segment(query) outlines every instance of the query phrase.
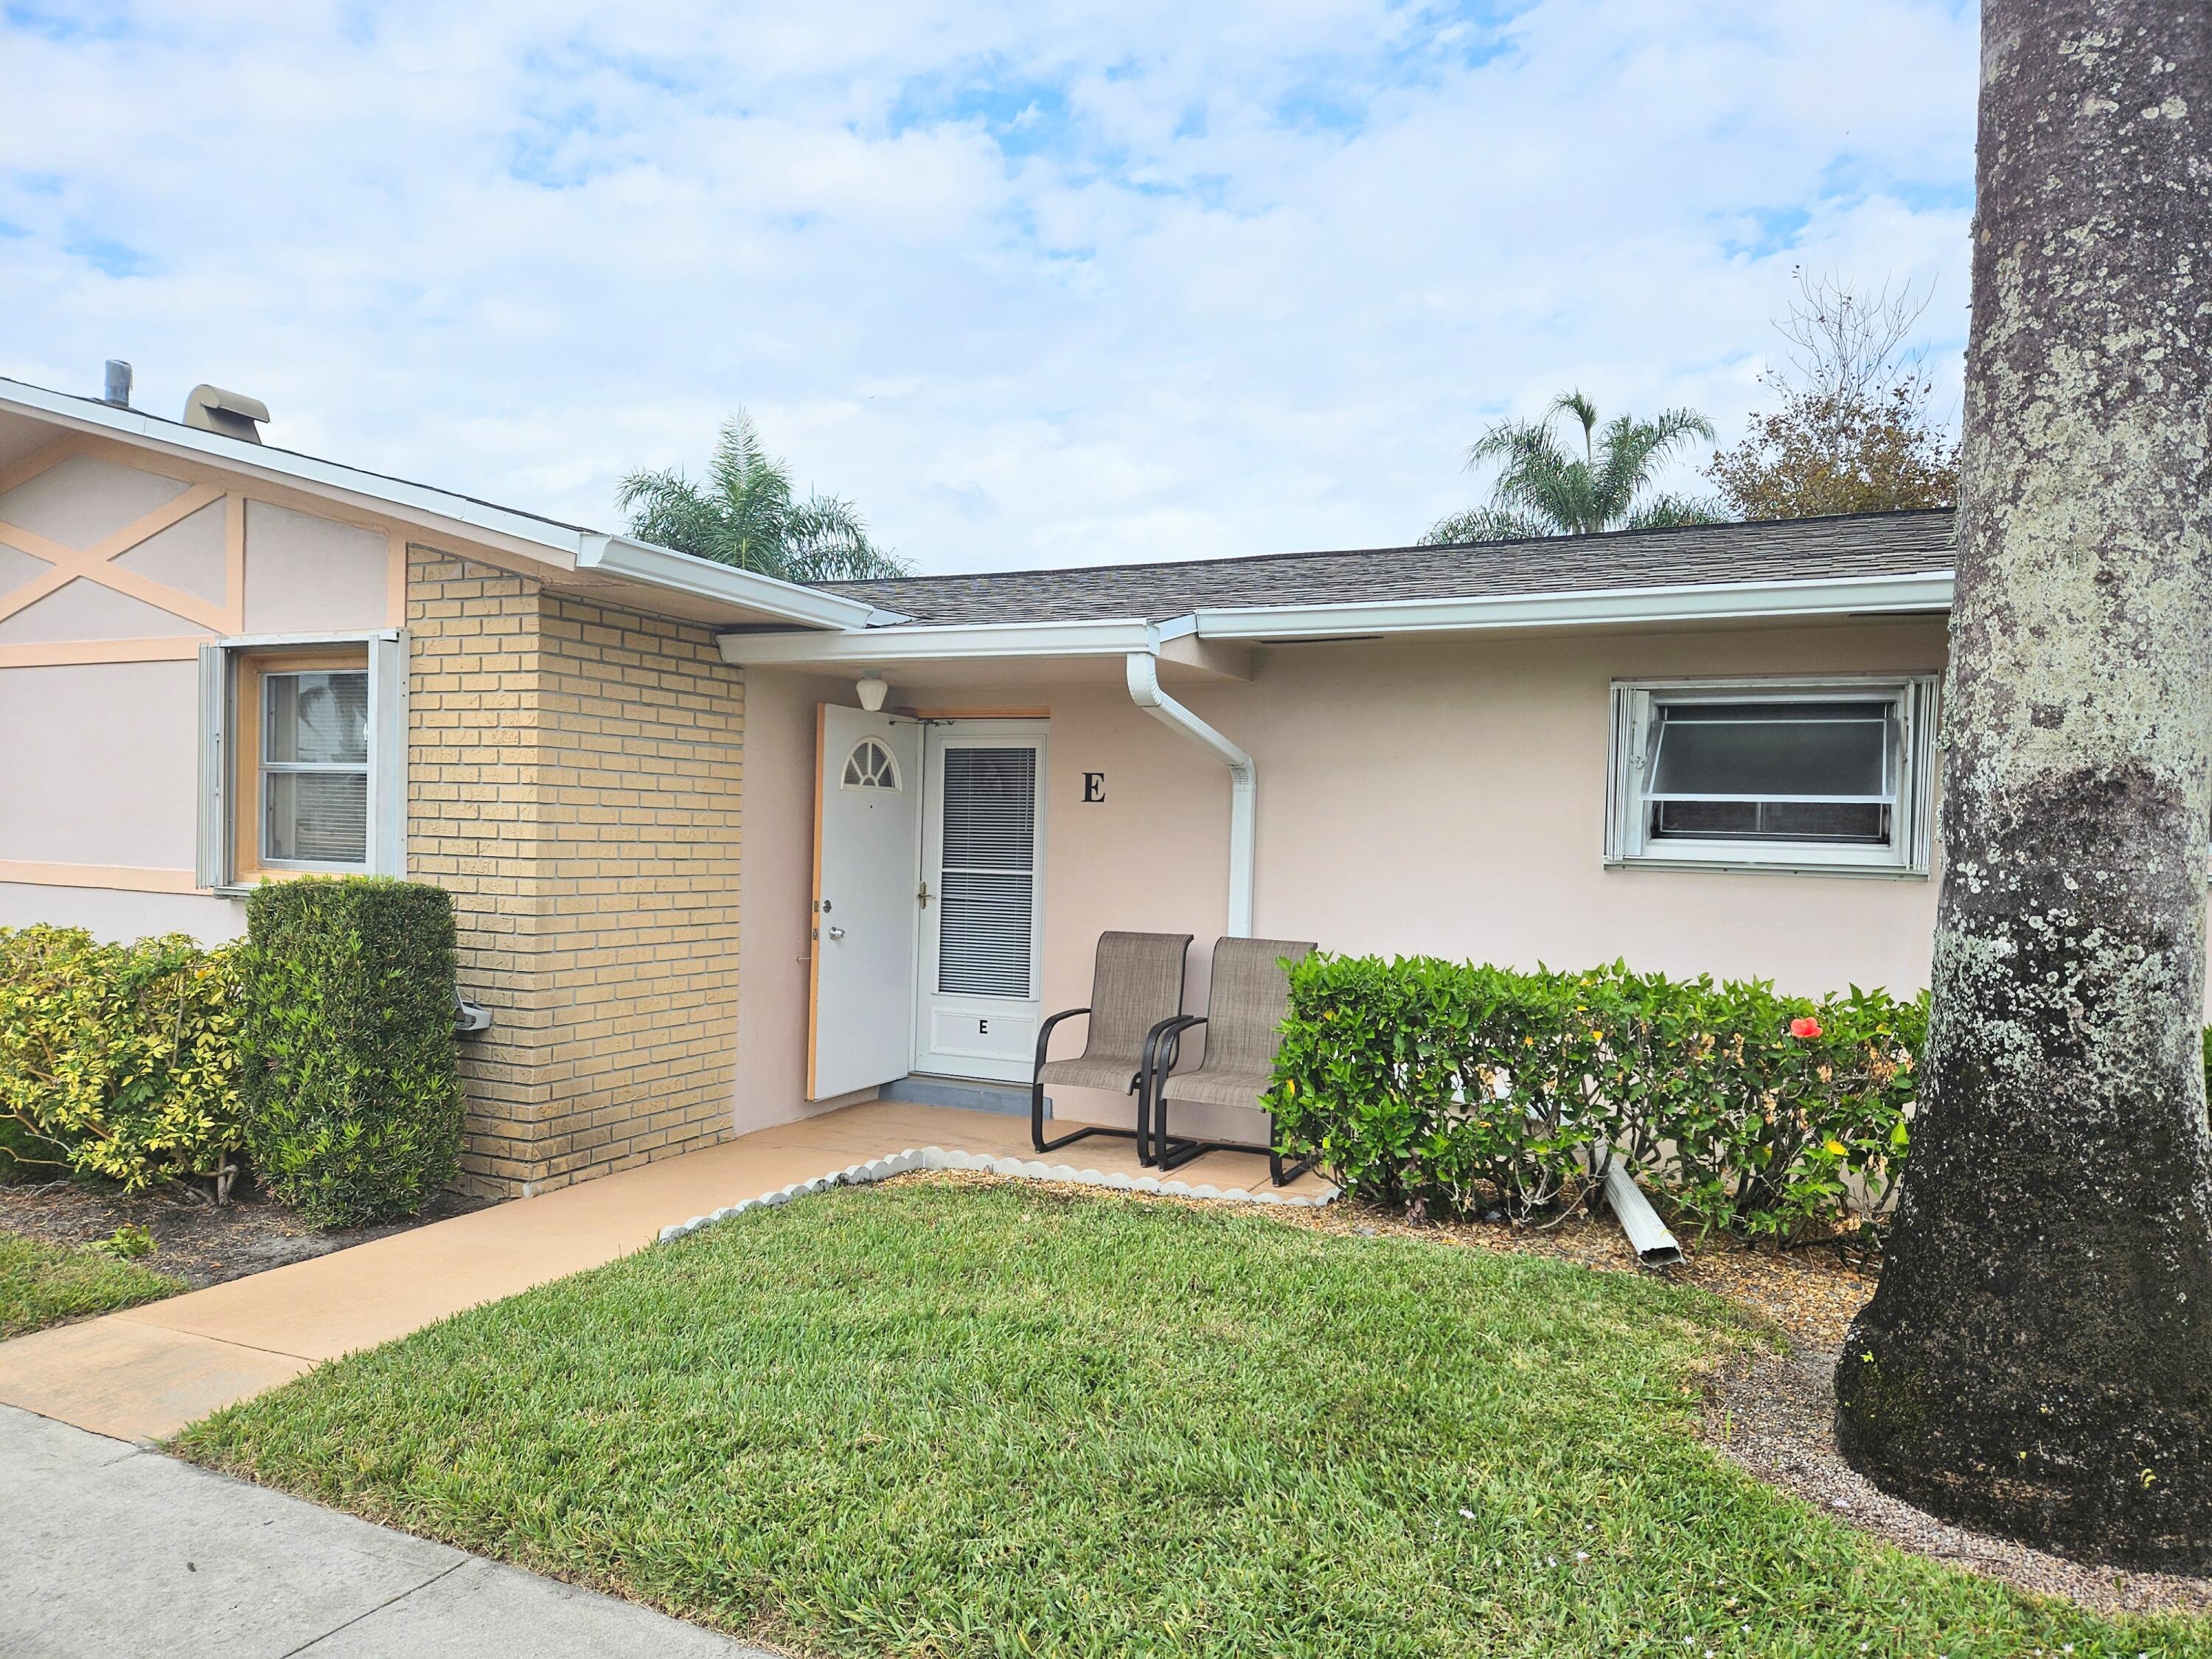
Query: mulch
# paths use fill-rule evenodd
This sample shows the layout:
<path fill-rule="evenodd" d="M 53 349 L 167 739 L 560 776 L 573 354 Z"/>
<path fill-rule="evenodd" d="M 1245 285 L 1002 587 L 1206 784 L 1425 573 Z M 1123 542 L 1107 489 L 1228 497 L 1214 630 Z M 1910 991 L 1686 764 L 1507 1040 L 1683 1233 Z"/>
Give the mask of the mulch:
<path fill-rule="evenodd" d="M 393 1223 L 326 1231 L 313 1230 L 285 1206 L 250 1193 L 224 1206 L 161 1192 L 129 1195 L 64 1181 L 35 1185 L 0 1186 L 0 1231 L 62 1243 L 83 1244 L 103 1239 L 126 1224 L 143 1228 L 155 1239 L 156 1251 L 140 1259 L 143 1265 L 180 1277 L 197 1289 L 333 1252 L 484 1207 L 492 1200 L 441 1193 L 419 1215 Z"/>
<path fill-rule="evenodd" d="M 2065 1597 L 2102 1614 L 2212 1612 L 2212 1578 L 2120 1570 L 2070 1560 L 2023 1544 L 1951 1525 L 1879 1489 L 1844 1462 L 1837 1445 L 1832 1381 L 1838 1350 L 1797 1346 L 1788 1352 L 1740 1355 L 1709 1378 L 1704 1413 L 1705 1437 L 1719 1451 L 1755 1477 L 1896 1547 L 2039 1595 Z"/>

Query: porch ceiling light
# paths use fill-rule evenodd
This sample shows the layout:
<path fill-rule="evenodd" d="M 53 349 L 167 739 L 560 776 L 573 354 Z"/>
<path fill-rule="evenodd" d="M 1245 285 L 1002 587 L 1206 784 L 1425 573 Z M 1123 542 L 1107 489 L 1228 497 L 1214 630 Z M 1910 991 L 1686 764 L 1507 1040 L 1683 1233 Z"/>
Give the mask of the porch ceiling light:
<path fill-rule="evenodd" d="M 856 687 L 860 702 L 863 709 L 870 713 L 879 712 L 884 707 L 889 690 L 887 683 L 878 673 L 871 671 L 858 680 Z"/>

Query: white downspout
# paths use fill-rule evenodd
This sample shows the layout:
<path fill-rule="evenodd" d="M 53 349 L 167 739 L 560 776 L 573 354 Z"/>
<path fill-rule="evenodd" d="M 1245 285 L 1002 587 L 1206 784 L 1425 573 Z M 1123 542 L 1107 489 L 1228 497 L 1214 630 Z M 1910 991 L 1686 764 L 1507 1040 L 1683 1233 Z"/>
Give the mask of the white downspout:
<path fill-rule="evenodd" d="M 1209 750 L 1227 765 L 1231 782 L 1231 814 L 1230 830 L 1227 932 L 1231 937 L 1248 938 L 1253 936 L 1255 853 L 1256 835 L 1256 766 L 1249 755 L 1163 691 L 1158 684 L 1156 657 L 1150 653 L 1132 653 L 1127 656 L 1127 683 L 1133 702 L 1171 730 Z"/>

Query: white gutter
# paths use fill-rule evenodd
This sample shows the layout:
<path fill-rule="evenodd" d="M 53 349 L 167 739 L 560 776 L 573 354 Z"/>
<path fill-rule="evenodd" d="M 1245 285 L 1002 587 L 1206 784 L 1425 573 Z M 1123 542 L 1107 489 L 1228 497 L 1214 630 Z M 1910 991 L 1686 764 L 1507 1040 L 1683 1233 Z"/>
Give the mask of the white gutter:
<path fill-rule="evenodd" d="M 902 663 L 984 658 L 1080 658 L 1156 653 L 1164 642 L 1193 633 L 1195 624 L 1185 617 L 1157 624 L 1136 617 L 1097 621 L 879 627 L 851 633 L 817 635 L 784 631 L 724 633 L 718 640 L 725 661 L 744 665 L 889 666 Z"/>
<path fill-rule="evenodd" d="M 161 419 L 140 410 L 0 378 L 0 409 L 13 409 L 69 429 L 118 435 L 173 453 L 193 455 L 263 482 L 295 484 L 363 505 L 434 519 L 532 550 L 544 550 L 575 565 L 648 586 L 718 601 L 806 628 L 862 628 L 884 615 L 869 604 L 740 570 L 672 550 L 568 526 L 441 489 Z"/>
<path fill-rule="evenodd" d="M 1163 691 L 1158 684 L 1155 654 L 1133 651 L 1127 657 L 1126 672 L 1130 695 L 1137 706 L 1184 738 L 1210 750 L 1228 766 L 1231 787 L 1231 814 L 1230 829 L 1227 933 L 1232 937 L 1252 938 L 1254 924 L 1254 874 L 1256 835 L 1256 766 L 1250 756 Z"/>
<path fill-rule="evenodd" d="M 581 532 L 577 538 L 577 569 L 595 571 L 755 611 L 784 620 L 829 629 L 864 629 L 879 612 L 871 604 L 803 586 L 631 538 L 594 532 Z"/>
<path fill-rule="evenodd" d="M 1905 575 L 1710 584 L 1486 597 L 1200 609 L 1194 613 L 1200 637 L 1219 640 L 1280 640 L 1375 634 L 1437 633 L 1562 625 L 1626 624 L 1794 617 L 1948 610 L 1953 603 L 1954 572 L 1942 569 Z"/>

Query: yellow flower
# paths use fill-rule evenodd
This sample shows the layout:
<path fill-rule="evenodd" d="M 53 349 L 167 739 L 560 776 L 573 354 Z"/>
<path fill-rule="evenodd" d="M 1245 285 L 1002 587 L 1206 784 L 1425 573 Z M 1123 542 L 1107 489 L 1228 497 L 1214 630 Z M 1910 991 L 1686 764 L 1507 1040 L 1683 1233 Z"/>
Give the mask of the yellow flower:
<path fill-rule="evenodd" d="M 1598 1030 L 1593 1030 L 1590 1034 L 1592 1042 L 1602 1042 L 1604 1038 L 1604 1033 Z"/>
<path fill-rule="evenodd" d="M 1832 1155 L 1842 1156 L 1847 1152 L 1846 1146 L 1836 1138 L 1830 1137 L 1824 1143 L 1825 1150 Z"/>

